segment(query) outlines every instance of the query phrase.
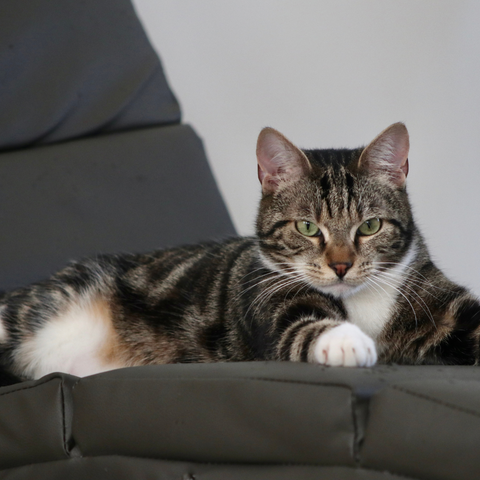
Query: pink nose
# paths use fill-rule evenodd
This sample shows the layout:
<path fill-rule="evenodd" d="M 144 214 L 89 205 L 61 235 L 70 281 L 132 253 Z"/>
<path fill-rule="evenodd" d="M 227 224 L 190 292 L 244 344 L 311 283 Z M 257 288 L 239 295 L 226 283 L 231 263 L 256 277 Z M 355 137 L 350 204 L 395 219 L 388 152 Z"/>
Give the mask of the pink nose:
<path fill-rule="evenodd" d="M 343 278 L 351 267 L 353 263 L 347 262 L 344 263 L 331 263 L 330 262 L 329 267 L 333 269 L 339 278 Z"/>

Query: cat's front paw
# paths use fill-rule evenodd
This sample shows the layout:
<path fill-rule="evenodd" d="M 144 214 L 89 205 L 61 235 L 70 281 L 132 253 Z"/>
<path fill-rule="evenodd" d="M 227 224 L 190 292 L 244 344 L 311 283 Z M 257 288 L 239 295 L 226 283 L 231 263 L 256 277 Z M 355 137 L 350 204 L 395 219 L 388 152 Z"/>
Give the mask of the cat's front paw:
<path fill-rule="evenodd" d="M 314 348 L 314 357 L 317 362 L 324 365 L 335 366 L 358 367 L 369 367 L 374 365 L 377 360 L 377 355 L 374 341 L 364 333 L 355 325 L 346 322 L 329 330 L 323 334 L 316 340 L 316 344 Z"/>

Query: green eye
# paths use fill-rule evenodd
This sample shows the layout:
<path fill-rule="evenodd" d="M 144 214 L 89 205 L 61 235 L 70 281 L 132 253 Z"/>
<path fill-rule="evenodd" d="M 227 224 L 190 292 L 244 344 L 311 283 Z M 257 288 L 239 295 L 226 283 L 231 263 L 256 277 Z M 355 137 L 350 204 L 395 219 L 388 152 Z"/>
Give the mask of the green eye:
<path fill-rule="evenodd" d="M 303 235 L 309 237 L 319 235 L 320 231 L 319 227 L 313 223 L 303 220 L 301 221 L 297 221 L 296 223 L 296 227 L 299 232 Z"/>
<path fill-rule="evenodd" d="M 376 218 L 372 218 L 364 222 L 358 229 L 357 233 L 360 235 L 364 236 L 368 236 L 372 235 L 376 233 L 380 230 L 382 224 L 380 219 Z"/>

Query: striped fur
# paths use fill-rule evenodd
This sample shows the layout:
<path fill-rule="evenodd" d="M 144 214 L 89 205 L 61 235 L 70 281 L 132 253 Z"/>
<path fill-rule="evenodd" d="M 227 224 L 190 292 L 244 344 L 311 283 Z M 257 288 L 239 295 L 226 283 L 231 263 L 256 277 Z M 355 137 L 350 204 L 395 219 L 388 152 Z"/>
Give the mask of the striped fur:
<path fill-rule="evenodd" d="M 408 169 L 408 135 L 403 124 L 393 124 L 365 148 L 349 150 L 300 150 L 274 129 L 264 129 L 260 135 L 257 152 L 263 194 L 258 213 L 256 237 L 234 239 L 153 252 L 149 254 L 104 255 L 71 264 L 46 281 L 5 294 L 0 301 L 0 342 L 3 365 L 24 378 L 36 378 L 58 369 L 81 376 L 124 366 L 186 362 L 278 360 L 313 362 L 329 365 L 370 366 L 377 361 L 413 364 L 479 364 L 480 304 L 467 290 L 449 281 L 431 262 L 423 238 L 414 224 L 405 186 Z M 361 234 L 359 229 L 367 220 L 379 218 L 381 228 L 372 235 Z M 301 234 L 297 221 L 319 229 L 313 236 Z"/>

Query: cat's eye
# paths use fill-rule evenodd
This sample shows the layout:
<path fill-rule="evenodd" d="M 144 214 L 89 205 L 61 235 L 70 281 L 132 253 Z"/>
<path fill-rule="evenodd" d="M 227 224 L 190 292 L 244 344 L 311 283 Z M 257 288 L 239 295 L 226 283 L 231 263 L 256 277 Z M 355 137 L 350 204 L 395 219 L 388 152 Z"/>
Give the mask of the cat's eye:
<path fill-rule="evenodd" d="M 364 222 L 358 229 L 357 234 L 363 236 L 368 236 L 372 235 L 376 233 L 380 230 L 382 224 L 380 219 L 378 218 L 373 218 Z"/>
<path fill-rule="evenodd" d="M 321 233 L 319 227 L 315 224 L 311 222 L 303 220 L 296 222 L 296 227 L 299 232 L 300 233 L 305 236 L 311 237 L 314 236 L 319 236 Z"/>

